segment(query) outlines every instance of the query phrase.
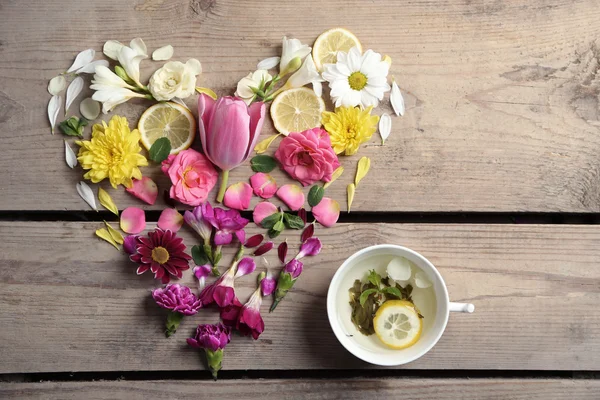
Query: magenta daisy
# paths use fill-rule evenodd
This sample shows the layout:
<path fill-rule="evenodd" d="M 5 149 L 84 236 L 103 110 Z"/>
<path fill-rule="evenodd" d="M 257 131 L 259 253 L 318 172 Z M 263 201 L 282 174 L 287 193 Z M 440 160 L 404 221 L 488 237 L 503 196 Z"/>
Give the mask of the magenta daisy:
<path fill-rule="evenodd" d="M 140 236 L 136 238 L 136 253 L 130 256 L 130 260 L 138 264 L 137 274 L 139 275 L 149 270 L 155 275 L 155 279 L 161 279 L 163 283 L 168 283 L 173 276 L 181 279 L 183 271 L 189 269 L 189 261 L 191 257 L 183 251 L 186 249 L 182 239 L 177 236 L 173 231 L 157 228 L 154 232 L 149 232 L 147 236 Z"/>

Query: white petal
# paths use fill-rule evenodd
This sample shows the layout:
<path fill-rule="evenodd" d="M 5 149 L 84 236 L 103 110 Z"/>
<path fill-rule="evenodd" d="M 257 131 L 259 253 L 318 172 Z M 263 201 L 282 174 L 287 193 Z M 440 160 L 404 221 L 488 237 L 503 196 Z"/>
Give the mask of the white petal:
<path fill-rule="evenodd" d="M 263 70 L 258 70 L 253 73 L 252 74 L 251 79 L 259 85 L 262 83 L 266 83 L 271 81 L 273 77 L 269 74 L 267 70 L 261 69 Z"/>
<path fill-rule="evenodd" d="M 322 83 L 319 81 L 314 81 L 312 82 L 313 90 L 318 97 L 322 97 Z"/>
<path fill-rule="evenodd" d="M 383 145 L 391 133 L 391 129 L 392 121 L 390 115 L 386 113 L 384 113 L 384 114 L 380 116 L 379 125 L 379 132 L 382 139 L 382 143 Z"/>
<path fill-rule="evenodd" d="M 414 280 L 416 287 L 421 288 L 429 288 L 432 284 L 430 280 L 427 277 L 422 271 L 419 271 L 415 273 Z"/>
<path fill-rule="evenodd" d="M 123 47 L 123 44 L 118 41 L 112 40 L 110 40 L 105 43 L 103 47 L 103 51 L 104 55 L 116 61 L 121 48 Z"/>
<path fill-rule="evenodd" d="M 66 96 L 65 115 L 66 116 L 69 108 L 74 100 L 81 92 L 83 90 L 84 82 L 83 78 L 77 76 L 70 84 L 67 90 Z"/>
<path fill-rule="evenodd" d="M 82 116 L 88 120 L 94 120 L 99 116 L 100 112 L 100 103 L 96 101 L 91 98 L 85 98 L 80 104 L 80 112 Z"/>
<path fill-rule="evenodd" d="M 276 56 L 275 57 L 271 57 L 264 59 L 257 64 L 257 70 L 262 70 L 260 69 L 268 70 L 274 68 L 278 65 L 280 61 L 280 57 Z"/>
<path fill-rule="evenodd" d="M 77 164 L 77 158 L 74 152 L 66 140 L 65 143 L 65 156 L 67 165 L 71 168 L 74 168 Z"/>
<path fill-rule="evenodd" d="M 397 116 L 403 116 L 405 112 L 405 105 L 403 97 L 400 90 L 394 79 L 392 83 L 390 98 L 390 102 L 393 108 L 393 109 Z"/>
<path fill-rule="evenodd" d="M 174 52 L 173 46 L 169 45 L 166 45 L 155 50 L 152 54 L 152 59 L 156 61 L 159 61 L 168 60 L 173 56 Z"/>
<path fill-rule="evenodd" d="M 95 75 L 90 88 L 97 90 L 95 87 L 98 85 L 112 86 L 117 87 L 121 87 L 125 88 L 134 89 L 134 87 L 128 84 L 121 78 L 108 68 L 103 66 L 97 66 Z"/>
<path fill-rule="evenodd" d="M 60 75 L 53 78 L 49 81 L 48 87 L 48 91 L 52 96 L 57 95 L 61 92 L 66 88 L 66 81 L 64 77 Z"/>
<path fill-rule="evenodd" d="M 186 109 L 190 110 L 186 103 L 180 98 L 177 97 L 173 97 L 170 101 L 178 104 L 186 108 Z"/>
<path fill-rule="evenodd" d="M 411 264 L 409 260 L 403 257 L 395 257 L 388 263 L 387 268 L 387 275 L 395 281 L 399 281 L 403 282 L 407 281 L 411 278 L 412 272 Z"/>
<path fill-rule="evenodd" d="M 101 66 L 107 67 L 109 66 L 109 62 L 105 60 L 96 60 L 84 66 L 76 71 L 76 74 L 86 73 L 90 74 L 95 72 L 96 67 Z"/>
<path fill-rule="evenodd" d="M 138 55 L 143 55 L 147 57 L 147 48 L 144 42 L 141 38 L 136 38 L 132 40 L 131 39 L 130 46 L 137 54 Z"/>
<path fill-rule="evenodd" d="M 50 99 L 48 106 L 48 115 L 51 126 L 51 130 L 52 134 L 54 134 L 54 130 L 60 107 L 62 100 L 61 96 L 55 95 Z"/>
<path fill-rule="evenodd" d="M 201 64 L 197 59 L 191 58 L 185 63 L 186 67 L 190 68 L 194 75 L 198 75 L 202 73 L 202 68 Z"/>
<path fill-rule="evenodd" d="M 359 71 L 360 68 L 362 63 L 362 59 L 360 51 L 360 50 L 355 46 L 349 50 L 348 55 L 347 61 L 347 65 L 350 71 Z"/>
<path fill-rule="evenodd" d="M 143 59 L 147 58 L 147 55 L 140 55 L 134 50 L 126 46 L 123 46 L 120 51 L 118 58 L 119 62 L 124 69 L 127 74 L 139 87 L 143 87 L 139 80 L 140 76 L 140 64 Z"/>
<path fill-rule="evenodd" d="M 69 69 L 68 68 L 67 72 L 72 72 L 79 69 L 84 66 L 91 62 L 94 58 L 95 54 L 95 50 L 93 49 L 88 49 L 79 53 L 76 57 L 73 63 Z"/>
<path fill-rule="evenodd" d="M 95 196 L 91 188 L 85 182 L 81 181 L 76 185 L 76 189 L 81 198 L 93 209 L 97 211 L 96 201 L 95 200 Z"/>

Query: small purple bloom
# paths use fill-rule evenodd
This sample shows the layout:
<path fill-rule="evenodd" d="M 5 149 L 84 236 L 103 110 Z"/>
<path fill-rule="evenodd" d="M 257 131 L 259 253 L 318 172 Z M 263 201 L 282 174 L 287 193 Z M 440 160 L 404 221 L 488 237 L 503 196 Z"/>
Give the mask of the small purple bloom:
<path fill-rule="evenodd" d="M 293 280 L 299 277 L 302 272 L 303 268 L 303 263 L 300 261 L 296 259 L 292 259 L 291 261 L 286 264 L 284 268 L 284 272 L 286 272 L 290 274 Z"/>
<path fill-rule="evenodd" d="M 301 246 L 300 251 L 296 257 L 296 259 L 300 259 L 306 256 L 314 256 L 318 255 L 321 250 L 322 246 L 321 241 L 315 237 L 311 237 L 304 242 Z"/>
<path fill-rule="evenodd" d="M 160 307 L 189 316 L 197 313 L 202 306 L 202 304 L 198 298 L 194 295 L 188 287 L 177 284 L 170 284 L 163 288 L 158 288 L 152 291 L 152 297 Z"/>
<path fill-rule="evenodd" d="M 200 300 L 204 306 L 215 303 L 220 307 L 225 307 L 231 304 L 235 298 L 234 282 L 236 267 L 235 262 L 230 268 L 213 283 L 204 288 L 199 295 Z"/>
<path fill-rule="evenodd" d="M 136 248 L 137 246 L 137 239 L 140 235 L 128 235 L 124 237 L 123 248 L 126 253 L 130 255 L 131 255 L 137 252 Z"/>
<path fill-rule="evenodd" d="M 241 217 L 239 211 L 231 209 L 227 210 L 216 207 L 208 211 L 204 215 L 204 217 L 216 230 L 214 241 L 215 246 L 231 244 L 233 237 L 233 233 L 243 244 L 245 237 L 244 227 L 248 224 L 249 220 Z"/>
<path fill-rule="evenodd" d="M 212 268 L 210 264 L 204 264 L 206 265 L 196 266 L 193 268 L 193 272 L 199 283 L 199 290 L 201 290 L 205 287 L 205 283 L 206 279 L 205 278 L 211 274 Z"/>
<path fill-rule="evenodd" d="M 276 281 L 272 275 L 268 274 L 265 278 L 260 281 L 260 284 L 263 296 L 270 296 L 275 290 L 277 282 Z"/>
<path fill-rule="evenodd" d="M 212 214 L 212 209 L 211 205 L 207 201 L 200 206 L 195 207 L 192 211 L 186 211 L 184 214 L 184 218 L 185 222 L 197 232 L 203 239 L 205 244 L 209 244 L 212 232 L 212 227 L 211 223 L 206 220 L 206 214 Z"/>
<path fill-rule="evenodd" d="M 198 325 L 195 336 L 194 338 L 188 338 L 187 343 L 191 346 L 197 348 L 201 348 L 213 351 L 223 350 L 230 341 L 230 337 L 231 331 L 229 328 L 220 323 L 217 324 L 204 324 Z"/>

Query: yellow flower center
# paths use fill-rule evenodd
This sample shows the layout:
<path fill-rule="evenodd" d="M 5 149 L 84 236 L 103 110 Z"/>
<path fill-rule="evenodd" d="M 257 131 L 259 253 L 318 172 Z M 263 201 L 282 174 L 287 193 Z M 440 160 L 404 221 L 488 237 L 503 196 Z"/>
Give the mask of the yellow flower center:
<path fill-rule="evenodd" d="M 366 75 L 358 71 L 356 71 L 351 74 L 348 78 L 348 82 L 350 87 L 354 90 L 359 91 L 363 89 L 366 85 L 367 83 L 367 79 Z"/>
<path fill-rule="evenodd" d="M 167 250 L 163 247 L 158 246 L 160 247 L 155 247 L 152 251 L 152 252 L 151 256 L 154 261 L 160 264 L 165 264 L 169 259 L 169 254 Z"/>

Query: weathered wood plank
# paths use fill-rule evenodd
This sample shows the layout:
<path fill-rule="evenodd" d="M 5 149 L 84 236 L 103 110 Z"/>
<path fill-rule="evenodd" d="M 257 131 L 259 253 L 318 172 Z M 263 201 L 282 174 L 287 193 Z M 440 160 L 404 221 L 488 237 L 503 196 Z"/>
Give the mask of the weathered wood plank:
<path fill-rule="evenodd" d="M 165 398 L 182 399 L 194 396 L 207 399 L 216 396 L 220 399 L 258 399 L 265 400 L 286 398 L 291 400 L 308 398 L 318 400 L 339 399 L 400 398 L 404 400 L 436 399 L 443 400 L 478 400 L 491 399 L 514 400 L 561 400 L 565 399 L 596 400 L 600 394 L 600 380 L 530 379 L 364 379 L 360 379 L 326 380 L 224 380 L 216 382 L 202 381 L 119 381 L 73 382 L 5 383 L 0 388 L 0 395 L 5 399 L 33 399 L 53 400 L 84 399 L 96 400 Z"/>
<path fill-rule="evenodd" d="M 477 310 L 473 315 L 452 314 L 444 337 L 429 354 L 404 368 L 428 369 L 596 370 L 599 364 L 600 338 L 600 271 L 598 267 L 600 231 L 598 226 L 371 224 L 339 224 L 333 228 L 317 232 L 325 245 L 319 258 L 308 260 L 305 271 L 293 290 L 273 314 L 268 314 L 264 304 L 266 330 L 257 342 L 236 336 L 226 350 L 224 369 L 338 369 L 371 367 L 346 352 L 336 340 L 328 325 L 325 300 L 329 281 L 343 259 L 363 246 L 387 242 L 405 245 L 422 253 L 438 266 L 447 283 L 452 300 L 473 302 Z M 0 267 L 0 350 L 3 356 L 0 373 L 118 370 L 195 370 L 204 368 L 200 354 L 186 345 L 184 339 L 192 333 L 196 324 L 216 321 L 218 316 L 208 311 L 187 319 L 173 338 L 165 339 L 162 332 L 166 313 L 153 303 L 148 291 L 157 285 L 150 276 L 135 276 L 133 264 L 109 245 L 94 238 L 93 233 L 100 223 L 20 222 L 1 222 L 0 241 L 3 245 Z M 254 278 L 246 277 L 235 283 L 240 297 L 244 302 L 254 286 Z M 182 233 L 188 243 L 193 243 L 192 235 L 185 228 Z M 268 254 L 273 269 L 278 265 L 275 254 Z M 194 285 L 189 271 L 182 282 Z M 298 239 L 295 235 L 289 237 L 292 249 Z"/>
<path fill-rule="evenodd" d="M 357 34 L 365 46 L 392 56 L 392 74 L 398 79 L 406 96 L 408 111 L 404 118 L 394 119 L 393 134 L 383 148 L 376 137 L 355 157 L 343 158 L 348 174 L 331 188 L 330 194 L 345 204 L 345 186 L 353 172 L 358 155 L 373 157 L 371 177 L 362 182 L 354 201 L 356 211 L 533 211 L 600 212 L 600 169 L 597 158 L 600 149 L 597 65 L 600 10 L 594 0 L 532 2 L 527 0 L 404 2 L 381 0 L 375 4 L 358 0 L 289 2 L 248 0 L 243 7 L 235 0 L 150 0 L 91 2 L 63 0 L 44 4 L 30 1 L 2 2 L 0 17 L 0 166 L 1 210 L 35 210 L 88 209 L 73 190 L 82 173 L 65 167 L 61 135 L 51 136 L 46 118 L 47 81 L 68 66 L 75 54 L 88 46 L 99 50 L 106 39 L 128 40 L 141 35 L 152 49 L 168 43 L 175 45 L 177 59 L 200 58 L 205 71 L 199 83 L 213 88 L 220 94 L 232 94 L 237 81 L 265 57 L 277 54 L 284 33 L 311 43 L 319 33 L 330 27 L 346 26 Z M 117 108 L 134 122 L 148 104 L 138 103 Z M 234 171 L 232 181 L 247 179 L 250 169 L 246 166 Z M 167 183 L 157 170 L 146 170 L 165 188 Z M 115 200 L 123 207 L 132 200 L 123 192 Z M 159 63 L 143 62 L 146 77 Z M 62 24 L 66 9 L 78 15 Z M 267 125 L 265 136 L 274 130 Z M 381 111 L 391 111 L 387 104 Z"/>

